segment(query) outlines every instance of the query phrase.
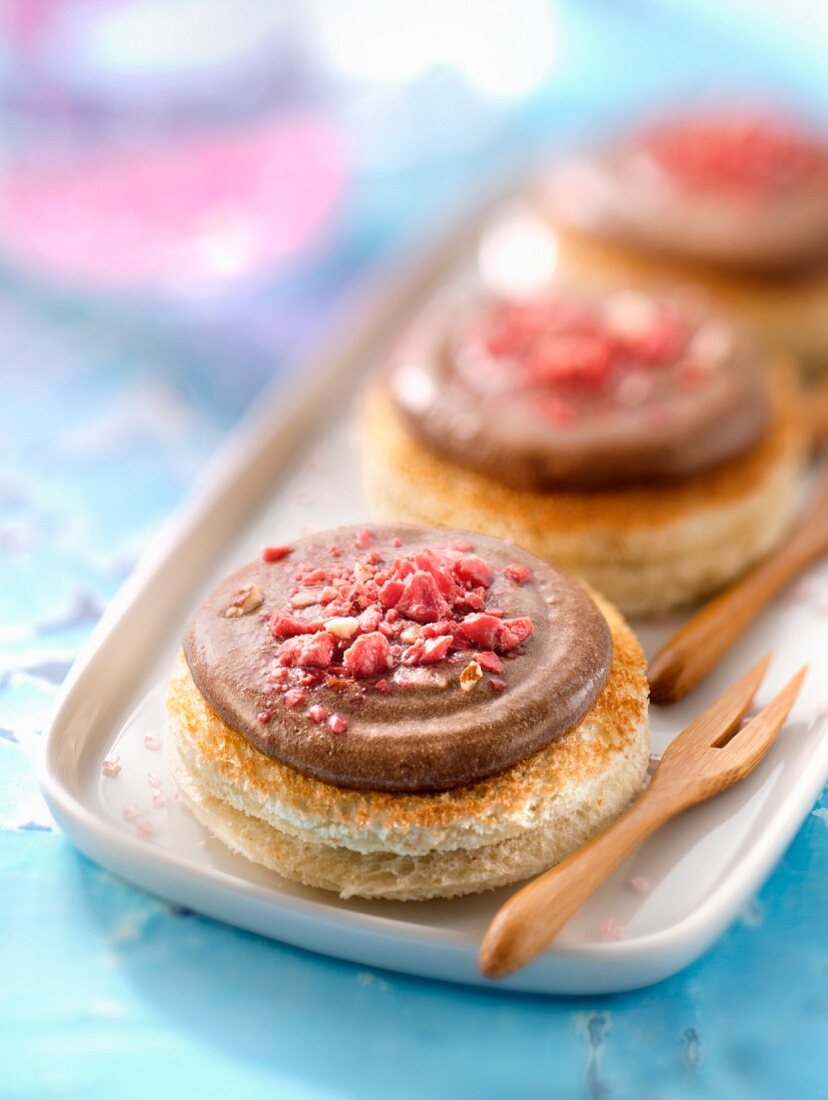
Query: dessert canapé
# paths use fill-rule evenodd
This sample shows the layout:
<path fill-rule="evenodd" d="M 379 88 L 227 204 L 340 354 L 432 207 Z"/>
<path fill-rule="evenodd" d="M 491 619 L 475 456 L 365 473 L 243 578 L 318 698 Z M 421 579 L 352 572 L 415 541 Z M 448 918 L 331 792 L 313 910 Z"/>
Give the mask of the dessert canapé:
<path fill-rule="evenodd" d="M 417 897 L 469 892 L 519 878 L 553 861 L 618 811 L 642 781 L 646 757 L 646 691 L 641 653 L 616 613 L 606 608 L 611 624 L 584 588 L 567 574 L 508 543 L 464 532 L 403 527 L 342 528 L 274 549 L 223 581 L 195 612 L 183 643 L 186 667 L 172 684 L 170 749 L 172 768 L 194 813 L 232 847 L 303 882 L 367 896 Z M 584 807 L 603 779 L 608 783 L 599 805 Z M 514 845 L 521 834 L 531 841 L 521 853 Z"/>
<path fill-rule="evenodd" d="M 603 618 L 580 584 L 547 563 L 528 565 L 524 552 L 477 535 L 474 550 L 466 537 L 435 538 L 434 532 L 401 528 L 394 532 L 362 530 L 331 542 L 303 539 L 280 564 L 258 561 L 227 578 L 196 611 L 185 639 L 184 654 L 197 688 L 216 712 L 262 752 L 314 777 L 344 786 L 383 790 L 436 790 L 461 785 L 501 771 L 574 726 L 591 706 L 606 681 L 611 657 L 610 634 Z"/>
<path fill-rule="evenodd" d="M 528 301 L 497 300 L 485 303 L 448 327 L 425 325 L 400 356 L 390 376 L 390 391 L 411 430 L 433 450 L 502 481 L 523 488 L 592 488 L 642 481 L 659 482 L 703 471 L 734 457 L 754 445 L 768 424 L 768 400 L 760 356 L 732 326 L 674 299 L 630 291 L 588 295 L 568 289 Z"/>
<path fill-rule="evenodd" d="M 624 141 L 587 155 L 563 167 L 552 183 L 562 216 L 583 229 L 667 254 L 723 265 L 766 271 L 806 265 L 818 259 L 828 263 L 828 146 L 807 129 L 780 115 L 733 109 L 727 111 L 684 115 L 643 128 Z"/>
<path fill-rule="evenodd" d="M 388 370 L 367 401 L 363 438 L 369 499 L 378 519 L 454 524 L 513 539 L 534 552 L 575 571 L 630 614 L 673 607 L 707 594 L 755 561 L 781 537 L 792 516 L 807 443 L 793 389 L 782 366 L 770 373 L 767 356 L 737 326 L 702 303 L 698 295 L 558 286 L 531 300 L 481 299 L 470 294 L 438 302 L 401 340 Z"/>

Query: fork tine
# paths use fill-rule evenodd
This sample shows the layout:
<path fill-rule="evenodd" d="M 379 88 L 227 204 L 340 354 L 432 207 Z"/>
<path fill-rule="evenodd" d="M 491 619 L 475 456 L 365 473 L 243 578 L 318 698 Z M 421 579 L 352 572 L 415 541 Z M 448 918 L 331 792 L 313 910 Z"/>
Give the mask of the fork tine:
<path fill-rule="evenodd" d="M 771 701 L 740 731 L 720 750 L 724 759 L 737 758 L 742 763 L 748 762 L 752 768 L 763 758 L 779 734 L 798 695 L 809 666 L 806 664 Z"/>
<path fill-rule="evenodd" d="M 726 690 L 717 700 L 692 722 L 688 725 L 674 744 L 681 742 L 684 747 L 695 737 L 703 737 L 706 745 L 710 743 L 712 730 L 716 739 L 722 738 L 737 727 L 746 713 L 771 661 L 771 655 L 768 654 Z M 669 746 L 665 755 L 670 752 Z"/>

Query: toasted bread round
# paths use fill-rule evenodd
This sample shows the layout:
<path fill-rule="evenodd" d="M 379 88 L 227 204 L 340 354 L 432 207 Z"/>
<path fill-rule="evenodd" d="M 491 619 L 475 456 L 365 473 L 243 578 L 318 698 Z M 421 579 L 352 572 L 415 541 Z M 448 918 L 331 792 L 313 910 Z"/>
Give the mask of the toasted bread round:
<path fill-rule="evenodd" d="M 172 773 L 195 817 L 231 849 L 305 885 L 338 892 L 341 896 L 407 900 L 444 897 L 480 892 L 526 878 L 554 864 L 607 825 L 643 786 L 649 751 L 645 659 L 638 643 L 618 611 L 598 599 L 613 636 L 613 659 L 609 678 L 595 704 L 579 724 L 556 741 L 502 773 L 473 785 L 433 794 L 399 794 L 340 788 L 309 777 L 261 753 L 208 707 L 183 664 L 172 683 L 168 700 L 169 722 L 165 748 Z"/>
<path fill-rule="evenodd" d="M 783 537 L 795 514 L 810 440 L 802 421 L 800 394 L 781 365 L 772 383 L 773 421 L 757 447 L 711 470 L 668 483 L 576 492 L 517 489 L 437 456 L 412 436 L 382 385 L 375 386 L 366 399 L 361 429 L 368 503 L 377 519 L 457 526 L 508 539 L 580 576 L 629 615 L 647 614 L 684 605 L 712 593 L 763 557 Z"/>

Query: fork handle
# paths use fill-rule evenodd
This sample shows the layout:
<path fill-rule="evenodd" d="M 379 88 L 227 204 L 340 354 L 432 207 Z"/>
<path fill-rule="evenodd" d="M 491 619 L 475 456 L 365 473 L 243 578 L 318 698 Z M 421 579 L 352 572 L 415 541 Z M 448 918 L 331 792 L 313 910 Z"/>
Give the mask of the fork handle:
<path fill-rule="evenodd" d="M 815 532 L 812 525 L 806 522 L 776 551 L 704 606 L 671 637 L 649 663 L 648 674 L 651 702 L 662 705 L 679 701 L 704 679 L 775 595 L 826 549 L 824 532 Z"/>
<path fill-rule="evenodd" d="M 614 823 L 560 863 L 524 887 L 500 908 L 487 929 L 480 950 L 479 960 L 481 972 L 489 978 L 501 977 L 523 966 L 542 951 L 581 906 L 637 846 L 680 808 L 660 790 L 657 784 L 652 784 Z"/>

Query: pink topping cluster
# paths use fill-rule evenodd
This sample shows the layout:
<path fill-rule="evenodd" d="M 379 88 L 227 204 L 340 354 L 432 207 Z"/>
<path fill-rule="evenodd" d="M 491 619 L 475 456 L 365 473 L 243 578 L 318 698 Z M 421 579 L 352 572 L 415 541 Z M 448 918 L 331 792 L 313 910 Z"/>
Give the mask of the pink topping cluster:
<path fill-rule="evenodd" d="M 740 112 L 712 117 L 693 117 L 655 128 L 646 137 L 645 148 L 668 172 L 688 186 L 700 189 L 724 189 L 751 194 L 771 193 L 792 186 L 814 173 L 825 160 L 825 151 L 802 129 L 785 119 L 753 113 Z"/>
<path fill-rule="evenodd" d="M 288 603 L 264 616 L 269 630 L 278 643 L 269 672 L 274 691 L 290 709 L 305 706 L 312 687 L 346 688 L 354 684 L 384 693 L 425 682 L 415 671 L 443 663 L 467 663 L 472 656 L 481 670 L 491 673 L 490 685 L 499 692 L 505 688 L 502 656 L 514 650 L 531 636 L 534 625 L 529 617 L 509 618 L 490 599 L 496 571 L 463 540 L 394 557 L 380 549 L 368 528 L 355 536 L 355 547 L 366 552 L 350 565 L 342 561 L 342 546 L 331 545 L 327 564 L 308 561 L 284 563 L 294 570 L 293 583 L 287 590 Z M 347 730 L 347 721 L 318 703 L 309 707 L 306 716 L 340 734 Z M 501 571 L 510 584 L 521 585 L 532 579 L 531 569 L 515 562 Z M 265 561 L 283 561 L 292 553 L 289 547 L 270 548 L 262 552 Z M 272 713 L 265 711 L 258 718 L 267 723 Z"/>
<path fill-rule="evenodd" d="M 596 405 L 636 406 L 674 392 L 694 390 L 708 378 L 710 364 L 696 353 L 692 340 L 697 329 L 673 301 L 653 298 L 640 292 L 621 292 L 601 299 L 557 292 L 531 301 L 498 301 L 485 310 L 474 326 L 466 347 L 471 350 L 470 381 L 475 385 L 487 385 L 487 360 L 491 365 L 491 381 L 506 392 L 530 392 L 540 413 L 559 425 L 575 419 L 582 409 Z"/>

